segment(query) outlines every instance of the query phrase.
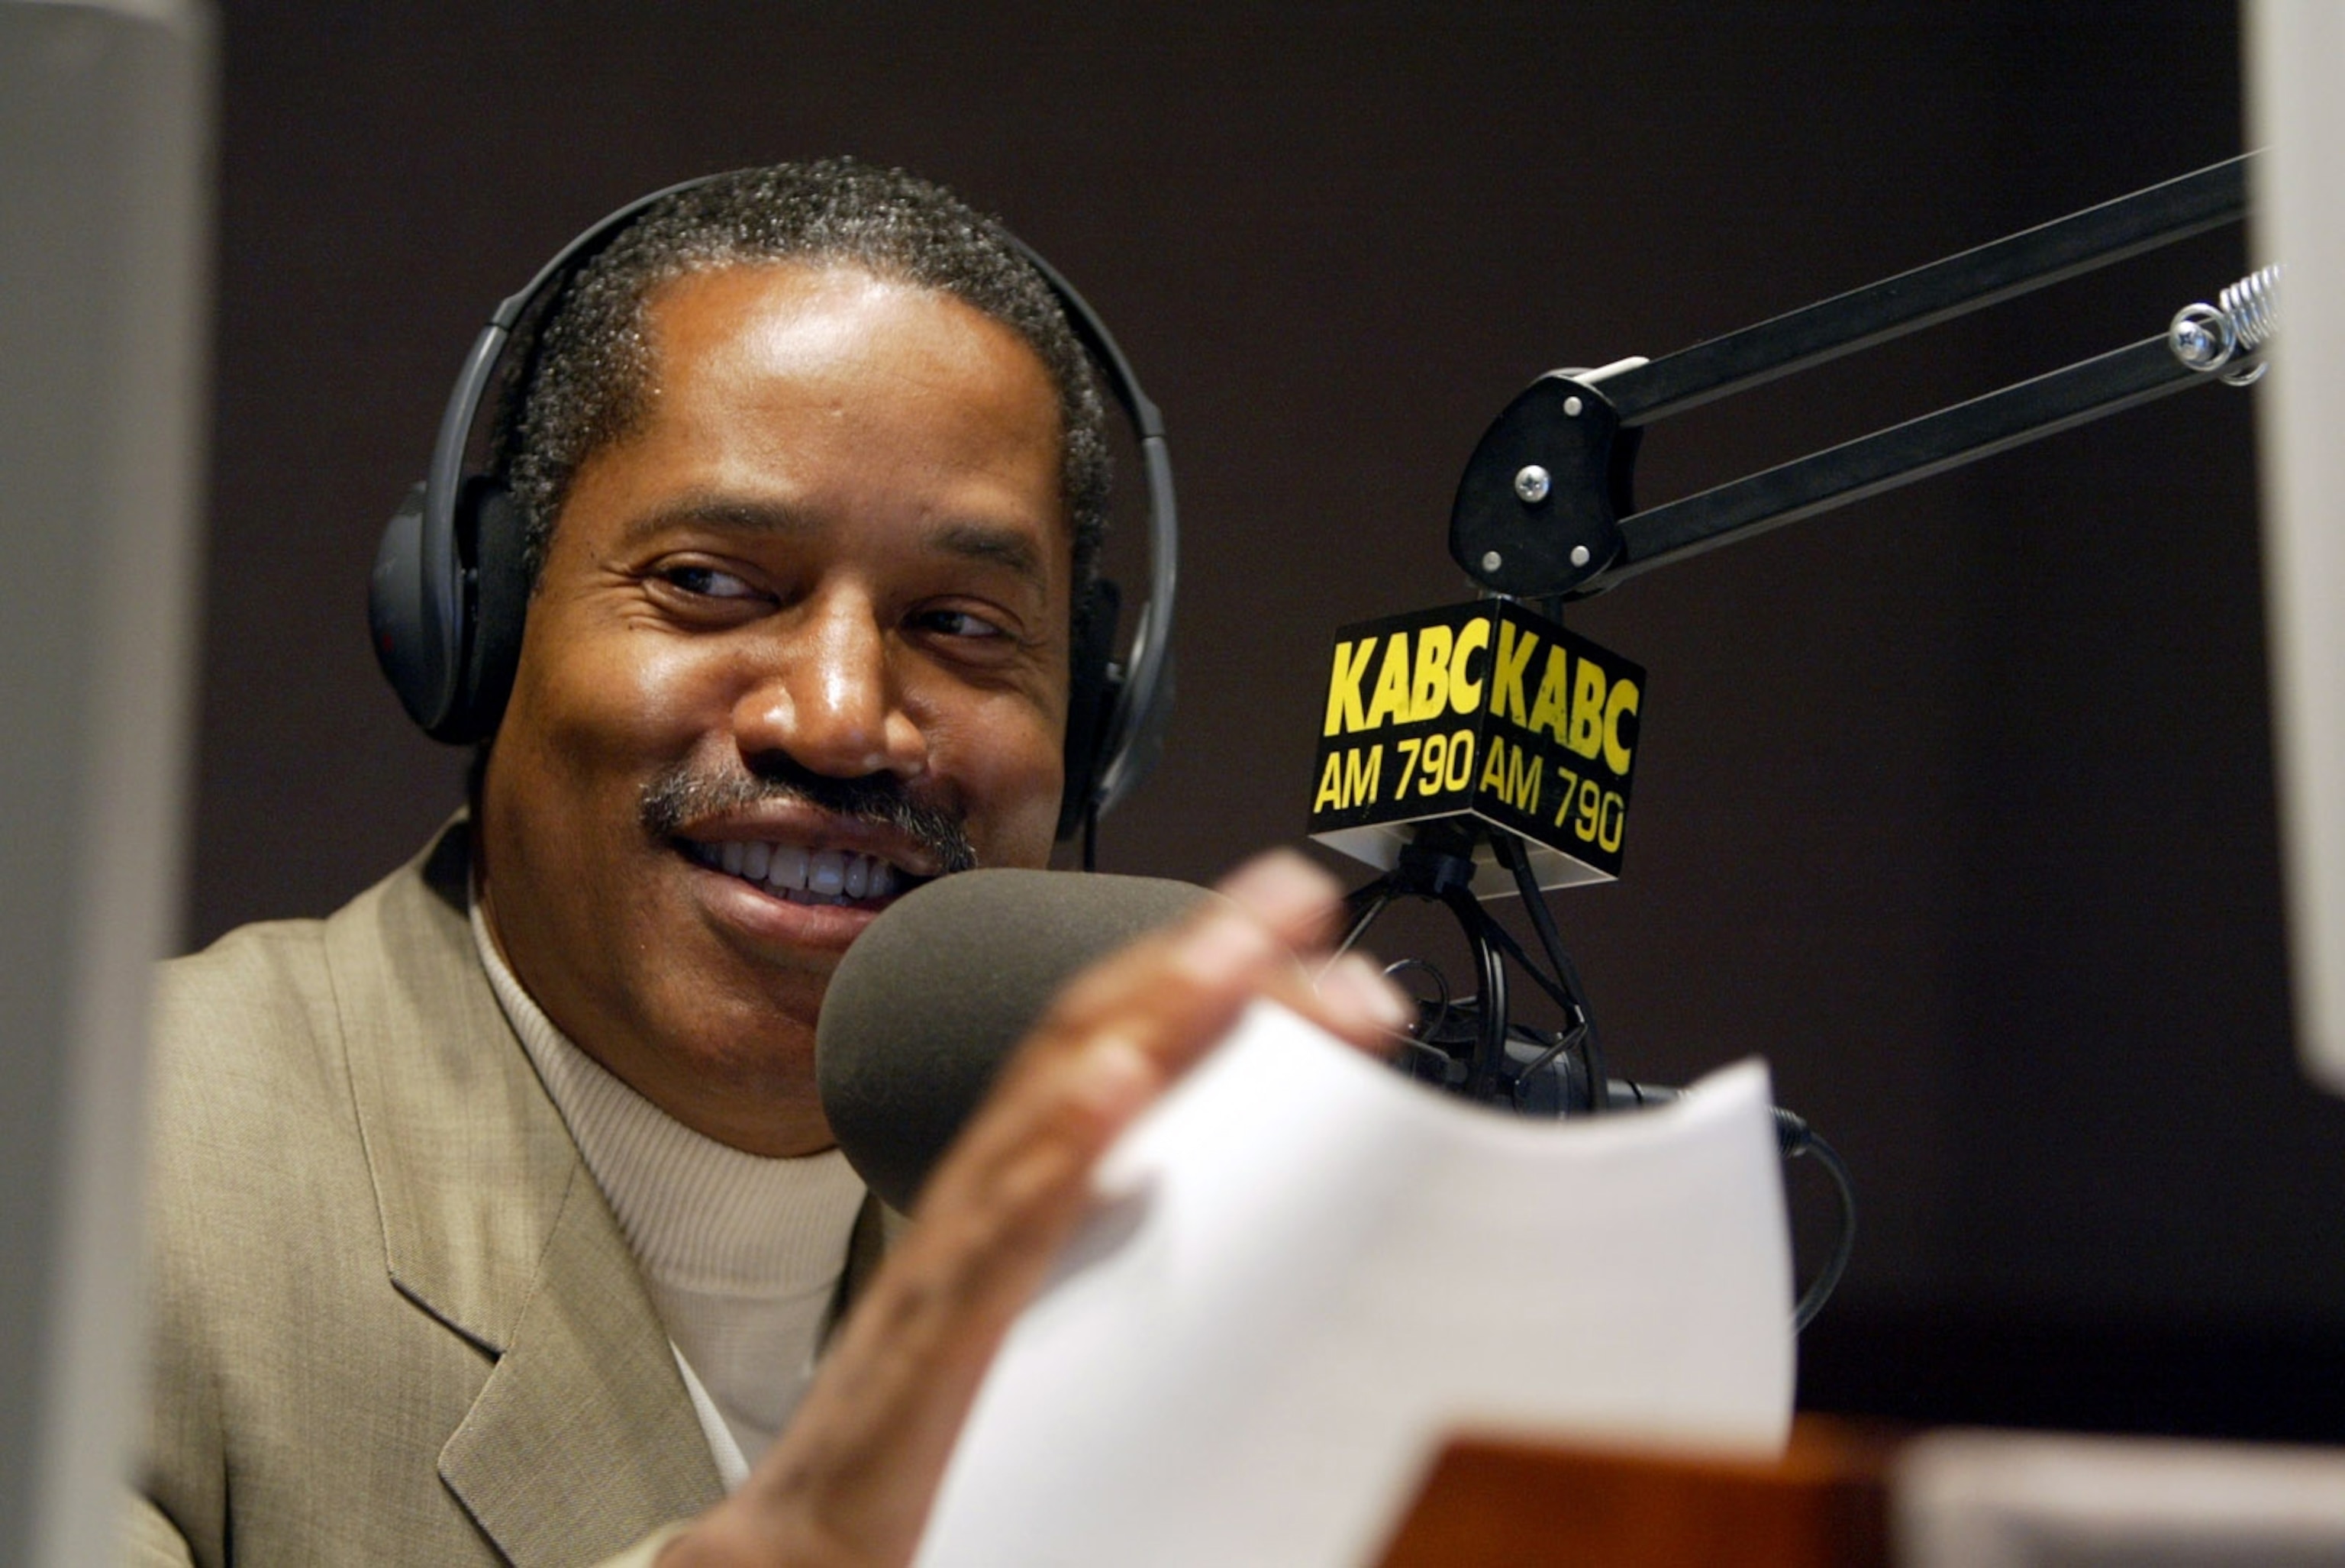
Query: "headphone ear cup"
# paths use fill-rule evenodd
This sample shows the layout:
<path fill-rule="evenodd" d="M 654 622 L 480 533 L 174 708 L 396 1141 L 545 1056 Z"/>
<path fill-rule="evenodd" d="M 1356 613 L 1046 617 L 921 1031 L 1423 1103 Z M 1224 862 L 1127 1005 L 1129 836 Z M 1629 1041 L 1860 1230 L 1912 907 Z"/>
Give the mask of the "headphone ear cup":
<path fill-rule="evenodd" d="M 460 504 L 459 536 L 472 540 L 473 563 L 470 639 L 462 698 L 462 740 L 478 741 L 494 733 L 510 697 L 520 652 L 529 592 L 519 513 L 508 491 L 492 480 L 479 476 L 468 481 Z"/>
<path fill-rule="evenodd" d="M 408 494 L 385 526 L 370 580 L 369 614 L 371 638 L 379 665 L 411 719 L 428 731 L 438 732 L 452 684 L 451 676 L 462 653 L 462 626 L 442 626 L 432 606 L 449 601 L 441 585 L 459 569 L 454 561 L 427 562 L 423 539 L 424 484 L 418 484 Z"/>
<path fill-rule="evenodd" d="M 370 582 L 369 625 L 378 663 L 412 719 L 437 740 L 461 744 L 477 741 L 493 732 L 510 693 L 528 593 L 517 514 L 505 491 L 491 480 L 469 479 L 456 499 L 448 549 L 426 545 L 426 486 L 416 484 L 387 524 Z"/>
<path fill-rule="evenodd" d="M 1086 591 L 1082 606 L 1074 618 L 1076 641 L 1071 654 L 1071 676 L 1064 757 L 1064 788 L 1056 837 L 1062 842 L 1072 839 L 1081 831 L 1097 794 L 1103 749 L 1124 681 L 1112 661 L 1121 608 L 1121 593 L 1112 581 L 1097 577 Z"/>

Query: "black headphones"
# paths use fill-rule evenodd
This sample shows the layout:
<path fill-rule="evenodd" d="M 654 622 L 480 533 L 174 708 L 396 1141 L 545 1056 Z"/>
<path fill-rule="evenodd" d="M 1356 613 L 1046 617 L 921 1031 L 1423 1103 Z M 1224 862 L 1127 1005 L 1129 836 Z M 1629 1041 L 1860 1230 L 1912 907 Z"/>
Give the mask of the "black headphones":
<path fill-rule="evenodd" d="M 520 520 L 499 474 L 466 472 L 466 450 L 516 323 L 558 290 L 647 207 L 721 175 L 673 185 L 621 207 L 573 239 L 518 292 L 502 301 L 472 348 L 442 414 L 426 479 L 411 491 L 385 528 L 371 579 L 369 622 L 378 661 L 411 718 L 436 740 L 475 743 L 494 732 L 513 685 L 528 598 Z M 1132 425 L 1145 470 L 1149 498 L 1150 598 L 1141 607 L 1128 660 L 1113 658 L 1121 596 L 1112 582 L 1098 578 L 1075 624 L 1082 633 L 1072 656 L 1060 839 L 1070 839 L 1125 796 L 1157 761 L 1172 697 L 1171 634 L 1177 565 L 1177 523 L 1168 448 L 1161 419 L 1104 324 L 1061 276 L 1022 241 L 1001 232 L 1050 287 Z"/>

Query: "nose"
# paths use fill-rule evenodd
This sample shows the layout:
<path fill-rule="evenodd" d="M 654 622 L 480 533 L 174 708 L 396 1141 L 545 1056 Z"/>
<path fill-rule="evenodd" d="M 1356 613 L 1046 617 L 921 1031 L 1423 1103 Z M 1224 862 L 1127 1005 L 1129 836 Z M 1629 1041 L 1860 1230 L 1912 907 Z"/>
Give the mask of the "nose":
<path fill-rule="evenodd" d="M 888 772 L 909 781 L 927 769 L 926 733 L 904 704 L 891 660 L 891 640 L 873 606 L 858 596 L 843 594 L 809 602 L 757 644 L 758 667 L 735 703 L 733 728 L 743 759 L 753 766 L 760 756 L 779 751 L 812 772 L 845 779 Z"/>

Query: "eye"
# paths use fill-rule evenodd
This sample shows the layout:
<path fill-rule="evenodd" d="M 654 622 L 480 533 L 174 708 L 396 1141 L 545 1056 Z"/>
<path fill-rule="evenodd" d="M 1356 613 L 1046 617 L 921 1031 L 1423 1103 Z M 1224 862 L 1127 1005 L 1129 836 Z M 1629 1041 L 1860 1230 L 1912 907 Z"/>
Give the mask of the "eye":
<path fill-rule="evenodd" d="M 750 599 L 763 596 L 758 590 L 738 575 L 712 566 L 694 565 L 680 565 L 665 568 L 657 574 L 661 581 L 684 593 L 696 597 L 715 599 Z"/>
<path fill-rule="evenodd" d="M 953 608 L 923 610 L 914 619 L 916 625 L 924 630 L 954 638 L 1004 638 L 1010 634 L 995 621 L 973 611 Z"/>

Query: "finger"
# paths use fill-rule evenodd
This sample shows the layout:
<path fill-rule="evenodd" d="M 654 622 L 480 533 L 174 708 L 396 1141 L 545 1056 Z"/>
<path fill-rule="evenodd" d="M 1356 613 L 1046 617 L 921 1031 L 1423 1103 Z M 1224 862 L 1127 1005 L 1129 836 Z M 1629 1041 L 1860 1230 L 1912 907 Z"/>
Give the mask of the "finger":
<path fill-rule="evenodd" d="M 1213 1013 L 1214 1002 L 1226 1003 L 1278 984 L 1296 970 L 1297 957 L 1321 947 L 1341 907 L 1336 886 L 1325 874 L 1290 851 L 1274 851 L 1245 863 L 1221 882 L 1222 895 L 1168 932 L 1145 940 L 1093 966 L 1065 989 L 1041 1022 L 1024 1055 L 1068 1046 L 1117 1017 L 1154 1017 L 1192 1026 Z"/>
<path fill-rule="evenodd" d="M 1311 1006 L 1296 1008 L 1342 1038 L 1380 1054 L 1388 1054 L 1411 1020 L 1413 1010 L 1403 992 L 1370 960 L 1356 952 L 1345 954 L 1329 964 L 1312 985 Z"/>
<path fill-rule="evenodd" d="M 1251 859 L 1221 881 L 1217 889 L 1224 897 L 1257 920 L 1273 936 L 1298 953 L 1312 952 L 1326 944 L 1343 911 L 1341 889 L 1332 877 L 1291 850 L 1274 850 Z"/>

